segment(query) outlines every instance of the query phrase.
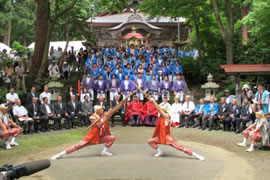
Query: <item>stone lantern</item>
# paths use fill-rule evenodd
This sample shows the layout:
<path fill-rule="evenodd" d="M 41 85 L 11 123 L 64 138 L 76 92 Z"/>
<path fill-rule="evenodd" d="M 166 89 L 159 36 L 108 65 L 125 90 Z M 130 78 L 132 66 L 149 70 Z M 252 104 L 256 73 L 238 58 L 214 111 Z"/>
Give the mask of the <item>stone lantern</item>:
<path fill-rule="evenodd" d="M 52 79 L 47 85 L 48 87 L 51 91 L 52 97 L 51 95 L 51 100 L 56 101 L 58 96 L 61 95 L 61 89 L 62 89 L 64 85 L 57 80 L 57 75 L 54 74 L 52 77 Z"/>
<path fill-rule="evenodd" d="M 206 101 L 210 101 L 210 97 L 213 96 L 215 97 L 216 93 L 216 90 L 220 88 L 220 86 L 214 82 L 213 81 L 213 77 L 210 73 L 207 77 L 207 81 L 209 81 L 200 87 L 203 89 L 205 89 L 205 96 L 204 100 Z"/>

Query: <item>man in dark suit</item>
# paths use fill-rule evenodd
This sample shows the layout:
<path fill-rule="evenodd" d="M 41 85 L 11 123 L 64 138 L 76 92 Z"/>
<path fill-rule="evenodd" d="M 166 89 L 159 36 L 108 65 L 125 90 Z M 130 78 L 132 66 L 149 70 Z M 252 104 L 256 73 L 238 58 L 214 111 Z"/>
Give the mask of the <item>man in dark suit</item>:
<path fill-rule="evenodd" d="M 225 97 L 221 97 L 220 102 L 218 105 L 218 117 L 219 121 L 222 121 L 223 125 L 223 129 L 225 132 L 225 128 L 226 120 L 225 122 L 227 115 L 228 105 L 225 101 Z"/>
<path fill-rule="evenodd" d="M 68 115 L 66 110 L 66 106 L 62 101 L 62 97 L 60 96 L 57 97 L 57 101 L 58 102 L 54 103 L 54 109 L 55 119 L 54 128 L 61 130 L 61 120 L 62 118 L 66 118 Z M 67 129 L 67 124 L 66 127 Z"/>
<path fill-rule="evenodd" d="M 107 111 L 108 111 L 108 109 L 105 101 L 105 97 L 102 95 L 100 95 L 96 104 L 97 105 L 103 106 L 104 110 Z"/>
<path fill-rule="evenodd" d="M 49 128 L 49 120 L 53 120 L 54 122 L 55 117 L 53 113 L 53 111 L 51 106 L 48 102 L 48 99 L 49 98 L 45 97 L 43 99 L 43 104 L 41 104 L 40 109 L 40 113 L 42 124 L 42 132 L 49 131 L 50 131 Z"/>
<path fill-rule="evenodd" d="M 36 87 L 32 86 L 31 88 L 31 92 L 27 93 L 26 100 L 27 100 L 27 104 L 30 105 L 32 103 L 32 99 L 33 97 L 37 97 L 38 98 L 39 97 L 37 93 L 36 92 Z"/>
<path fill-rule="evenodd" d="M 28 111 L 29 117 L 31 117 L 34 121 L 34 129 L 37 134 L 39 130 L 40 121 L 41 123 L 40 114 L 40 105 L 38 103 L 38 97 L 32 97 L 32 103 L 30 103 L 28 107 Z"/>
<path fill-rule="evenodd" d="M 71 100 L 72 101 L 68 102 L 67 106 L 68 120 L 68 128 L 73 127 L 71 128 L 75 128 L 75 121 L 74 123 L 75 117 L 81 118 L 79 117 L 81 117 L 80 104 L 76 100 L 76 96 L 74 95 L 71 96 Z"/>
<path fill-rule="evenodd" d="M 81 104 L 82 117 L 80 122 L 80 126 L 88 125 L 90 124 L 90 120 L 89 119 L 92 114 L 93 110 L 93 102 L 91 101 L 89 101 L 89 96 L 87 95 L 85 95 L 84 98 L 85 101 Z"/>
<path fill-rule="evenodd" d="M 243 103 L 244 101 L 244 103 L 241 108 L 241 116 L 242 126 L 242 130 L 245 130 L 246 128 L 246 123 L 247 123 L 251 121 L 252 121 L 252 109 L 249 103 L 249 99 L 248 98 L 244 98 Z"/>
<path fill-rule="evenodd" d="M 226 120 L 226 122 L 225 126 L 227 127 L 230 123 L 231 127 L 231 131 L 234 131 L 235 133 L 239 133 L 240 131 L 239 132 L 241 120 L 240 116 L 241 110 L 239 106 L 237 104 L 237 100 L 238 99 L 234 98 L 231 103 L 228 107 L 228 111 L 227 116 L 225 122 Z"/>
<path fill-rule="evenodd" d="M 116 115 L 119 115 L 121 118 L 123 128 L 125 125 L 125 121 L 124 123 L 125 119 L 125 113 L 124 106 L 122 106 L 116 113 L 112 115 L 111 119 L 112 125 L 113 128 L 114 126 L 114 119 Z M 120 95 L 117 94 L 115 97 L 115 98 L 112 103 L 112 108 L 119 104 L 120 102 Z"/>

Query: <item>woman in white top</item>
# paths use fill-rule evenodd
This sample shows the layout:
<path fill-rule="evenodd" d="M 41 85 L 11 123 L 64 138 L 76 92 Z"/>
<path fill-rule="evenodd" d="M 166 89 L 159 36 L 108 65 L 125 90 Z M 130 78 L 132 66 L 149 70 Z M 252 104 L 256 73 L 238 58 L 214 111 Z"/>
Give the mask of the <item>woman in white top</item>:
<path fill-rule="evenodd" d="M 244 134 L 244 138 L 242 143 L 238 143 L 237 145 L 245 147 L 247 145 L 247 141 L 250 136 L 251 139 L 250 144 L 251 142 L 250 148 L 245 151 L 249 152 L 253 152 L 254 150 L 254 146 L 255 142 L 262 141 L 262 144 L 265 145 L 269 145 L 269 137 L 267 131 L 269 126 L 267 121 L 262 111 L 258 112 L 256 112 L 256 118 L 255 123 L 254 123 L 247 128 L 243 133 Z"/>
<path fill-rule="evenodd" d="M 172 127 L 179 127 L 180 125 L 180 115 L 182 111 L 182 105 L 183 104 L 179 103 L 179 97 L 177 96 L 173 99 L 175 99 L 175 103 L 172 104 L 170 113 L 171 117 L 171 123 Z"/>
<path fill-rule="evenodd" d="M 90 93 L 89 93 L 87 88 L 85 87 L 84 86 L 81 94 L 80 97 L 81 104 L 82 103 L 86 100 L 83 98 L 87 95 L 89 98 L 89 100 L 91 96 Z"/>

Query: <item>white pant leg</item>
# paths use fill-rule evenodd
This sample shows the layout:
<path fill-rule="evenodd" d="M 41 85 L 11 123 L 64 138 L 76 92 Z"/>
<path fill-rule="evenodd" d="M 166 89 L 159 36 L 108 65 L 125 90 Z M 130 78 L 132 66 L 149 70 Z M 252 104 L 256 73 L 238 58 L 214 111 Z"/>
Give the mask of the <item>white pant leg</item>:
<path fill-rule="evenodd" d="M 93 89 L 90 89 L 88 90 L 91 96 L 90 99 L 92 102 L 94 99 L 94 93 Z"/>

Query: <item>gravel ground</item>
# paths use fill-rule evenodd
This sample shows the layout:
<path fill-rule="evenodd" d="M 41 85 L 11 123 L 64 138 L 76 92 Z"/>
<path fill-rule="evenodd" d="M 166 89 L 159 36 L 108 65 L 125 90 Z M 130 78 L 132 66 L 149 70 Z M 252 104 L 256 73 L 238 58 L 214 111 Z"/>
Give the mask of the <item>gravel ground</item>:
<path fill-rule="evenodd" d="M 60 160 L 52 162 L 52 166 L 47 170 L 43 171 L 25 179 L 38 179 L 42 180 L 53 179 L 77 180 L 84 179 L 95 179 L 99 180 L 108 179 L 130 179 L 135 180 L 144 179 L 163 180 L 167 179 L 171 180 L 178 179 L 198 179 L 202 180 L 207 179 L 246 179 L 267 180 L 270 174 L 268 166 L 270 165 L 269 150 L 259 150 L 252 153 L 246 153 L 244 148 L 235 145 L 242 140 L 242 135 L 237 135 L 233 133 L 218 131 L 203 131 L 191 128 L 172 129 L 172 133 L 177 140 L 186 147 L 191 149 L 206 157 L 206 161 L 202 162 L 194 159 L 181 152 L 179 152 L 168 146 L 162 146 L 162 149 L 166 152 L 166 156 L 159 158 L 152 157 L 155 151 L 147 145 L 147 141 L 152 135 L 154 128 L 148 127 L 124 127 L 116 126 L 110 130 L 117 138 L 116 144 L 110 149 L 115 156 L 109 157 L 100 157 L 99 153 L 103 147 L 102 145 L 86 147 Z M 73 144 L 77 142 L 72 141 L 68 144 L 46 150 L 42 152 L 25 157 L 19 160 L 20 162 L 47 158 Z"/>

